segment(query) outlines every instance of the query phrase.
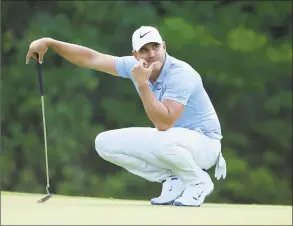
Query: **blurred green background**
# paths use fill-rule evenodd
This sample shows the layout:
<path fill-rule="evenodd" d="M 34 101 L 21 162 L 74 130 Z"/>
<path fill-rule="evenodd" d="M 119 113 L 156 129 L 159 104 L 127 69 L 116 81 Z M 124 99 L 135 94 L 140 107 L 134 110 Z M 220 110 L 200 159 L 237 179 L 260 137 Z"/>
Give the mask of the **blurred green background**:
<path fill-rule="evenodd" d="M 191 64 L 200 74 L 221 121 L 223 136 L 223 154 L 226 159 L 228 172 L 226 180 L 217 181 L 214 177 L 214 168 L 208 170 L 215 184 L 215 190 L 207 201 L 218 203 L 292 204 L 292 21 L 292 3 L 288 1 L 251 1 L 244 2 L 226 1 L 59 1 L 2 1 L 1 10 L 2 27 L 1 32 L 1 190 L 38 193 L 45 192 L 46 178 L 41 106 L 36 67 L 35 63 L 32 59 L 29 65 L 25 65 L 25 57 L 31 42 L 37 38 L 48 37 L 89 47 L 101 52 L 120 56 L 131 55 L 131 38 L 133 31 L 142 25 L 152 25 L 158 28 L 166 42 L 168 53 Z M 49 49 L 44 58 L 45 110 L 46 114 L 51 192 L 59 194 L 70 195 L 135 199 L 149 199 L 160 194 L 161 184 L 151 183 L 101 159 L 94 149 L 94 139 L 101 131 L 132 126 L 152 126 L 145 113 L 140 100 L 130 80 L 113 77 L 107 74 L 74 66 Z"/>

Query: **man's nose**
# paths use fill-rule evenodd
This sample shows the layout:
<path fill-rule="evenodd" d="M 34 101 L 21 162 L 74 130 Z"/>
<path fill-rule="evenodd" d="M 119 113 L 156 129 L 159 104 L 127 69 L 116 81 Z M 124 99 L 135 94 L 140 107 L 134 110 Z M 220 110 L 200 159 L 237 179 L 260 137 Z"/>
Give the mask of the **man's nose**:
<path fill-rule="evenodd" d="M 149 53 L 149 57 L 151 58 L 155 56 L 155 51 L 154 50 L 150 50 Z"/>

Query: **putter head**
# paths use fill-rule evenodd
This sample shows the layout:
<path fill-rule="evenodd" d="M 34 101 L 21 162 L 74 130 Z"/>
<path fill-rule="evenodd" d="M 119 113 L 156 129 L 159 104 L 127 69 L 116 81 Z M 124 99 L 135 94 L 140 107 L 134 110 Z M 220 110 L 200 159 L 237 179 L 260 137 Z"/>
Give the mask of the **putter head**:
<path fill-rule="evenodd" d="M 47 195 L 42 198 L 43 199 L 38 200 L 37 204 L 38 203 L 44 203 L 45 202 L 52 197 L 52 194 L 47 194 Z"/>

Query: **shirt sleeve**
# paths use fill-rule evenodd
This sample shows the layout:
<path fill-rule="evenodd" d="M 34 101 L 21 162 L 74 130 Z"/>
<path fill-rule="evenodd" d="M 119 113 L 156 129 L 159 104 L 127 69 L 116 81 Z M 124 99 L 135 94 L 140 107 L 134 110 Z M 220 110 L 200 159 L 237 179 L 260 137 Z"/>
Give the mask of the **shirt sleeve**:
<path fill-rule="evenodd" d="M 136 63 L 136 59 L 132 56 L 124 56 L 122 57 L 117 57 L 115 61 L 116 70 L 119 76 L 122 76 L 120 77 L 131 79 L 131 71 L 133 67 Z"/>
<path fill-rule="evenodd" d="M 166 85 L 166 89 L 163 95 L 162 99 L 166 99 L 175 101 L 184 105 L 186 105 L 192 93 L 202 85 L 202 83 L 201 78 L 197 72 L 189 70 L 180 69 L 176 69 L 176 71 L 172 72 L 171 73 L 168 77 L 168 81 Z"/>

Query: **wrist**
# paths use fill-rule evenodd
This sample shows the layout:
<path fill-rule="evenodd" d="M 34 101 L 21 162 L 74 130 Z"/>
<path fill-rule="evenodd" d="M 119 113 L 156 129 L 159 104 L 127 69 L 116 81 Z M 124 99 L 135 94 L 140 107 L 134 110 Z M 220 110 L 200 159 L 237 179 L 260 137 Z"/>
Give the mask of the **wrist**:
<path fill-rule="evenodd" d="M 148 82 L 149 81 L 145 81 L 145 82 L 138 83 L 138 87 L 139 89 L 143 89 L 147 87 L 149 87 Z"/>
<path fill-rule="evenodd" d="M 43 38 L 44 42 L 46 43 L 47 47 L 51 47 L 53 45 L 54 41 L 54 39 L 50 38 Z"/>

